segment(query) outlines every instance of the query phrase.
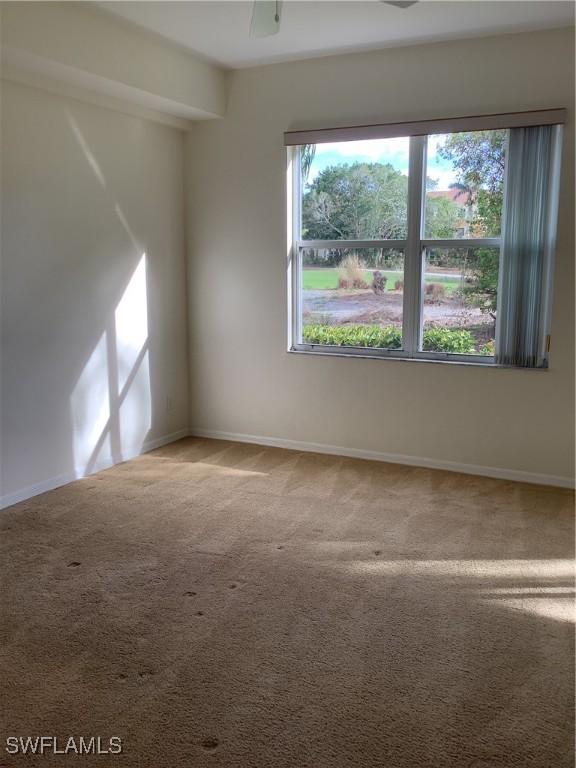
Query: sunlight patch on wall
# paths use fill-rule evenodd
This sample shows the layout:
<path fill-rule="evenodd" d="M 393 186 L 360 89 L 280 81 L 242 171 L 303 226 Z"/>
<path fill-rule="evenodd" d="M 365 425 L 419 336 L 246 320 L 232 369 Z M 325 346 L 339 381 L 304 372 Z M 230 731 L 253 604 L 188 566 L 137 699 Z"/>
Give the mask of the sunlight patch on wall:
<path fill-rule="evenodd" d="M 106 182 L 103 174 L 76 120 L 68 110 L 67 112 L 67 118 L 77 141 L 97 179 L 104 189 L 106 186 Z"/>
<path fill-rule="evenodd" d="M 140 246 L 122 210 L 118 204 L 115 204 L 115 212 L 120 222 L 124 228 L 130 239 L 134 247 L 138 250 L 140 250 Z"/>
<path fill-rule="evenodd" d="M 151 403 L 149 358 L 147 346 L 148 336 L 148 312 L 146 254 L 143 254 L 115 311 L 116 350 L 118 377 L 118 386 L 120 395 L 119 408 L 119 427 L 123 445 L 141 446 L 151 425 Z"/>
<path fill-rule="evenodd" d="M 121 392 L 123 389 L 146 343 L 148 336 L 148 321 L 146 255 L 143 254 L 116 308 L 114 317 L 115 325 L 117 361 L 118 367 L 118 385 Z"/>
<path fill-rule="evenodd" d="M 141 450 L 151 425 L 152 410 L 148 342 L 148 312 L 146 254 L 143 254 L 130 279 L 118 304 L 107 322 L 107 327 L 83 369 L 71 397 L 72 420 L 74 431 L 74 454 L 76 473 L 80 476 L 116 462 L 137 455 Z"/>
<path fill-rule="evenodd" d="M 151 425 L 151 401 L 148 351 L 146 350 L 130 378 L 130 384 L 119 405 L 119 427 L 122 446 L 141 448 Z"/>
<path fill-rule="evenodd" d="M 108 377 L 108 357 L 106 333 L 103 333 L 84 368 L 71 395 L 71 404 L 73 431 L 73 445 L 75 464 L 77 471 L 83 472 L 89 463 L 95 448 L 99 442 L 103 444 L 101 437 L 106 429 L 110 418 L 109 386 Z M 107 435 L 107 446 L 110 450 L 109 435 Z"/>

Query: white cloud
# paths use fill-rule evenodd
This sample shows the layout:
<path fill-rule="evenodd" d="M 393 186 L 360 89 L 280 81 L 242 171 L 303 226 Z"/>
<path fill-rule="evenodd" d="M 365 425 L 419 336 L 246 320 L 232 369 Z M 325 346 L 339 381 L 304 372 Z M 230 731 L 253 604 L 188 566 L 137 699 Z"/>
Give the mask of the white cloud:
<path fill-rule="evenodd" d="M 448 190 L 451 184 L 456 181 L 456 177 L 453 171 L 447 171 L 431 168 L 429 168 L 426 175 L 433 180 L 437 181 L 436 190 Z"/>
<path fill-rule="evenodd" d="M 392 138 L 388 139 L 364 140 L 349 142 L 342 142 L 317 145 L 317 155 L 321 155 L 326 152 L 335 152 L 344 157 L 353 157 L 359 155 L 367 156 L 373 160 L 376 160 L 392 156 L 399 159 L 402 158 L 408 161 L 409 147 L 409 140 L 406 138 Z"/>

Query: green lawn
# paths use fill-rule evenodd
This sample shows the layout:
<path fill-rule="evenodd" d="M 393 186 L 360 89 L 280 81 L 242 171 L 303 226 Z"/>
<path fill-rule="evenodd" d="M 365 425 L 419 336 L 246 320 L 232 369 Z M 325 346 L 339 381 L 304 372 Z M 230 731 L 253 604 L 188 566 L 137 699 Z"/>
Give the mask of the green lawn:
<path fill-rule="evenodd" d="M 303 268 L 303 290 L 319 290 L 336 289 L 341 272 L 338 268 Z M 439 277 L 426 277 L 426 283 L 440 283 L 444 285 L 447 293 L 451 293 L 459 287 L 459 280 L 451 275 L 443 275 Z M 395 271 L 390 271 L 382 270 L 383 275 L 387 278 L 386 290 L 394 290 L 395 281 L 403 279 L 403 273 Z M 365 274 L 364 278 L 369 286 L 372 282 L 372 270 L 365 270 Z"/>

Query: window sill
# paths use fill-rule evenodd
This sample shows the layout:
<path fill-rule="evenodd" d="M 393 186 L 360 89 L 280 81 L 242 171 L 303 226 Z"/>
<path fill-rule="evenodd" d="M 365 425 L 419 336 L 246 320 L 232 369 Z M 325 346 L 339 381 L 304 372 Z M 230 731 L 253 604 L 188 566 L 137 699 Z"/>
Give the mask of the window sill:
<path fill-rule="evenodd" d="M 493 357 L 484 357 L 478 360 L 478 356 L 469 356 L 473 359 L 465 359 L 464 355 L 446 355 L 430 353 L 426 356 L 411 357 L 400 352 L 375 351 L 371 352 L 362 348 L 348 348 L 344 351 L 337 348 L 330 348 L 324 349 L 310 345 L 313 348 L 304 345 L 291 347 L 286 351 L 291 354 L 311 355 L 316 356 L 354 358 L 414 363 L 427 363 L 457 366 L 465 366 L 478 368 L 501 369 L 524 371 L 548 371 L 548 366 L 536 368 L 504 365 L 495 363 Z"/>

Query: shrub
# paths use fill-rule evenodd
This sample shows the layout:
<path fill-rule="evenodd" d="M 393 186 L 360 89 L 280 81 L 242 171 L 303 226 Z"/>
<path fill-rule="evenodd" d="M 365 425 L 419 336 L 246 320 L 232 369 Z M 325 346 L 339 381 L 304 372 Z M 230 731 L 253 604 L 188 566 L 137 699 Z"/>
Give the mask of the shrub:
<path fill-rule="evenodd" d="M 351 254 L 344 259 L 341 265 L 341 276 L 339 280 L 339 287 L 345 288 L 366 289 L 369 287 L 364 278 L 364 272 L 365 266 L 363 261 L 355 254 Z"/>
<path fill-rule="evenodd" d="M 363 280 L 355 279 L 352 283 L 348 278 L 344 277 L 339 277 L 338 282 L 338 289 L 368 289 L 368 284 Z"/>
<path fill-rule="evenodd" d="M 425 286 L 425 294 L 426 300 L 430 303 L 438 302 L 445 297 L 446 293 L 445 286 L 441 284 L 437 283 L 427 283 Z"/>
<path fill-rule="evenodd" d="M 376 270 L 373 274 L 373 278 L 372 287 L 373 292 L 378 295 L 384 293 L 386 286 L 387 279 L 380 271 Z"/>
<path fill-rule="evenodd" d="M 424 351 L 430 351 L 465 354 L 469 354 L 475 352 L 474 339 L 471 333 L 466 330 L 454 330 L 443 328 L 430 328 L 423 331 L 423 347 Z"/>
<path fill-rule="evenodd" d="M 303 343 L 344 346 L 367 347 L 389 349 L 400 349 L 402 345 L 402 330 L 393 326 L 386 327 L 362 325 L 349 325 L 331 326 L 320 324 L 310 324 L 303 327 Z M 423 350 L 428 351 L 465 354 L 475 353 L 474 340 L 470 332 L 465 330 L 455 330 L 440 328 L 431 328 L 424 331 L 423 340 Z M 480 354 L 493 354 L 493 352 L 485 352 L 481 350 Z"/>
<path fill-rule="evenodd" d="M 494 356 L 495 352 L 495 344 L 494 340 L 489 340 L 479 348 L 479 354 L 486 356 Z"/>
<path fill-rule="evenodd" d="M 392 349 L 400 349 L 402 344 L 402 336 L 401 329 L 391 326 L 383 328 L 377 326 L 355 325 L 328 326 L 315 324 L 303 326 L 303 339 L 304 343 L 344 346 L 350 346 Z"/>

